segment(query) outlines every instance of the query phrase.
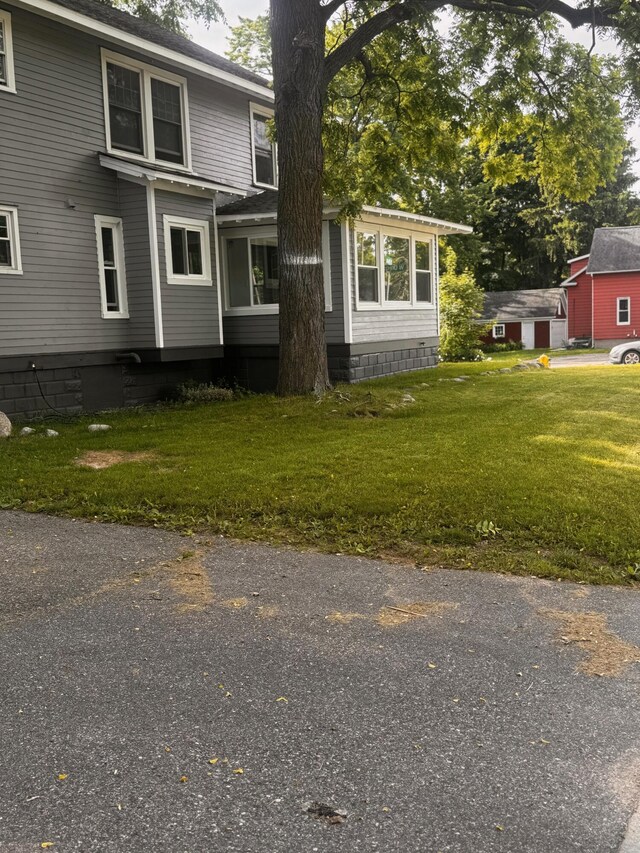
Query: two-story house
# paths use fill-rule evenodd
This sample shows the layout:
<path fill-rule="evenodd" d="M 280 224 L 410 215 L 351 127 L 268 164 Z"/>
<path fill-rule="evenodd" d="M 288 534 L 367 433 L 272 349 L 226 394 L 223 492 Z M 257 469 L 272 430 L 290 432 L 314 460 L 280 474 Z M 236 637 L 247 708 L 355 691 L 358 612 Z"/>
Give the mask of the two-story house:
<path fill-rule="evenodd" d="M 259 389 L 274 385 L 278 350 L 278 282 L 276 228 L 277 155 L 267 130 L 274 98 L 265 80 L 183 38 L 95 0 L 0 0 L 0 409 L 11 415 L 36 415 L 51 407 L 65 412 L 148 403 L 186 379 L 208 380 L 225 375 Z M 367 208 L 356 223 L 336 223 L 337 209 L 325 210 L 324 247 L 327 346 L 333 378 L 350 381 L 434 364 L 438 339 L 437 236 L 470 231 L 466 227 L 404 212 Z"/>

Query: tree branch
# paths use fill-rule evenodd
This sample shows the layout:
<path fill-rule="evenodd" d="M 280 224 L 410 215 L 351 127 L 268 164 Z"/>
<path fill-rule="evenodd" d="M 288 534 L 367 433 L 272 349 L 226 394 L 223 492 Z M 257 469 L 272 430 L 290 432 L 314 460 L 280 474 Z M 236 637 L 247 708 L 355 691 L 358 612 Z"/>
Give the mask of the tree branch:
<path fill-rule="evenodd" d="M 320 4 L 322 9 L 325 17 L 325 20 L 329 20 L 334 13 L 345 3 L 345 0 L 331 0 L 324 5 Z"/>
<path fill-rule="evenodd" d="M 327 55 L 324 64 L 324 84 L 325 88 L 342 68 L 358 57 L 362 50 L 376 38 L 387 30 L 398 24 L 407 22 L 421 14 L 435 11 L 446 6 L 486 14 L 498 13 L 532 19 L 536 19 L 548 12 L 566 20 L 574 29 L 584 25 L 607 27 L 615 24 L 615 14 L 620 10 L 619 0 L 614 0 L 610 6 L 574 8 L 562 0 L 401 0 L 393 5 L 374 15 L 363 23 L 343 42 Z M 335 10 L 344 3 L 332 0 L 325 8 Z"/>

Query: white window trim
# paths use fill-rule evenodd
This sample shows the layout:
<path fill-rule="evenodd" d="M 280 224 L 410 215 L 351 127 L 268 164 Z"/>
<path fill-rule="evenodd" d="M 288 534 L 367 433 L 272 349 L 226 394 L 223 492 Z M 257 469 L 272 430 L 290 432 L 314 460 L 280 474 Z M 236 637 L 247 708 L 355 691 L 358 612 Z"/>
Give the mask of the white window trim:
<path fill-rule="evenodd" d="M 631 297 L 627 296 L 617 297 L 617 311 L 616 313 L 617 325 L 622 326 L 631 325 Z M 628 321 L 620 321 L 620 304 L 622 300 L 627 300 L 627 307 Z"/>
<path fill-rule="evenodd" d="M 0 84 L 0 92 L 17 93 L 16 87 L 14 61 L 12 31 L 11 13 L 0 10 L 0 23 L 3 25 L 5 46 L 6 70 L 7 79 L 6 84 Z"/>
<path fill-rule="evenodd" d="M 436 258 L 435 246 L 437 241 L 436 234 L 418 234 L 391 227 L 377 227 L 366 222 L 356 222 L 354 230 L 353 250 L 355 263 L 355 310 L 360 312 L 371 311 L 410 310 L 435 310 L 437 302 L 436 289 L 437 278 L 435 270 Z M 384 256 L 383 245 L 385 236 L 394 237 L 400 237 L 410 241 L 410 275 L 411 297 L 409 301 L 389 301 L 385 299 L 386 288 L 384 278 Z M 378 300 L 374 302 L 361 301 L 359 295 L 359 284 L 357 250 L 358 233 L 376 234 L 377 267 L 378 271 Z M 431 278 L 431 288 L 432 302 L 417 301 L 417 294 L 415 249 L 416 241 L 430 244 Z"/>
<path fill-rule="evenodd" d="M 135 161 L 172 167 L 177 171 L 192 172 L 190 128 L 187 82 L 185 78 L 117 53 L 101 49 L 103 98 L 106 140 L 106 149 L 109 155 Z M 111 137 L 107 69 L 107 62 L 141 73 L 141 81 L 143 153 L 127 152 L 111 146 Z M 185 162 L 181 164 L 156 158 L 155 153 L 152 106 L 151 83 L 152 77 L 181 87 L 181 96 L 183 147 Z"/>
<path fill-rule="evenodd" d="M 277 189 L 278 183 L 277 144 L 271 143 L 275 180 L 274 184 L 261 183 L 257 180 L 256 169 L 256 154 L 254 130 L 254 114 L 269 118 L 274 118 L 274 110 L 254 103 L 250 103 L 250 122 L 251 144 L 252 169 L 253 181 L 254 186 L 270 189 Z"/>
<path fill-rule="evenodd" d="M 211 245 L 209 221 L 174 216 L 164 214 L 163 218 L 164 228 L 164 241 L 166 268 L 166 276 L 167 284 L 172 285 L 205 286 L 212 286 L 213 282 L 212 275 Z M 203 254 L 202 261 L 203 275 L 177 275 L 173 273 L 173 266 L 170 235 L 171 227 L 201 231 L 201 243 Z"/>
<path fill-rule="evenodd" d="M 244 238 L 244 239 L 277 237 L 277 226 L 272 226 L 237 228 L 221 234 L 220 247 L 220 253 L 222 260 L 222 270 L 224 282 L 224 316 L 252 316 L 279 313 L 279 304 L 272 304 L 230 307 L 229 279 L 226 243 L 228 239 Z M 332 312 L 332 302 L 330 256 L 330 245 L 329 222 L 324 220 L 322 229 L 323 274 L 325 297 L 325 313 Z"/>
<path fill-rule="evenodd" d="M 492 337 L 495 339 L 505 337 L 506 333 L 505 323 L 497 323 L 493 325 L 492 332 Z M 497 333 L 500 328 L 502 330 L 500 334 Z"/>
<path fill-rule="evenodd" d="M 99 215 L 94 215 L 96 236 L 99 279 L 100 285 L 101 315 L 103 319 L 129 319 L 128 307 L 122 219 L 115 217 Z M 119 312 L 107 310 L 106 283 L 104 273 L 104 261 L 102 237 L 101 231 L 102 227 L 111 227 L 114 232 L 114 248 L 116 264 Z"/>
<path fill-rule="evenodd" d="M 19 275 L 23 274 L 20 244 L 18 218 L 18 207 L 0 206 L 0 214 L 7 216 L 9 225 L 9 241 L 13 265 L 10 267 L 0 267 L 0 274 Z"/>

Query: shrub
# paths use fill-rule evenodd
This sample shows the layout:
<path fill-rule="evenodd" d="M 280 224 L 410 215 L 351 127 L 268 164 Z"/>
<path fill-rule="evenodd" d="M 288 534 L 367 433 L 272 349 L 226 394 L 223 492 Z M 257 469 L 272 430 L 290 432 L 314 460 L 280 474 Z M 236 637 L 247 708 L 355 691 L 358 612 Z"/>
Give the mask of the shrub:
<path fill-rule="evenodd" d="M 523 350 L 523 345 L 521 341 L 515 341 L 509 340 L 507 341 L 488 344 L 484 343 L 482 345 L 482 351 L 485 353 L 493 353 Z"/>
<path fill-rule="evenodd" d="M 468 270 L 458 273 L 456 269 L 456 256 L 451 248 L 446 248 L 443 254 L 445 270 L 440 280 L 440 301 L 441 323 L 440 356 L 445 361 L 473 361 L 482 360 L 481 337 L 490 327 L 475 322 L 481 314 L 485 294 L 476 283 L 472 272 Z"/>
<path fill-rule="evenodd" d="M 202 403 L 228 401 L 234 398 L 234 391 L 229 388 L 216 385 L 212 383 L 198 383 L 194 381 L 189 381 L 177 387 L 179 402 L 188 403 Z"/>

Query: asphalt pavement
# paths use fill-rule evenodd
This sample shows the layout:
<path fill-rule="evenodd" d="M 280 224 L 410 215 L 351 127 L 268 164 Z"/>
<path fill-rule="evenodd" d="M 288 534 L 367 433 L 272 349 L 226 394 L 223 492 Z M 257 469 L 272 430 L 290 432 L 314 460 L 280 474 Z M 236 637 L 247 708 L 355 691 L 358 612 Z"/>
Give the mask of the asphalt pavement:
<path fill-rule="evenodd" d="M 583 366 L 600 366 L 609 364 L 609 353 L 589 353 L 589 351 L 574 355 L 563 355 L 555 358 L 551 352 L 550 357 L 550 367 L 555 368 L 565 368 Z"/>
<path fill-rule="evenodd" d="M 426 853 L 614 853 L 636 853 L 633 816 L 640 798 L 640 593 L 628 588 L 601 588 L 469 572 L 429 571 L 350 557 L 293 552 L 215 538 L 209 542 L 155 530 L 86 523 L 4 511 L 0 515 L 0 852 L 132 851 L 282 853 L 404 851 Z"/>

